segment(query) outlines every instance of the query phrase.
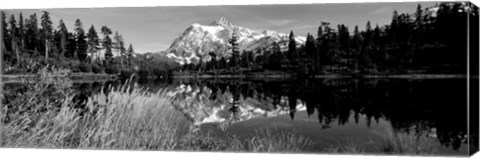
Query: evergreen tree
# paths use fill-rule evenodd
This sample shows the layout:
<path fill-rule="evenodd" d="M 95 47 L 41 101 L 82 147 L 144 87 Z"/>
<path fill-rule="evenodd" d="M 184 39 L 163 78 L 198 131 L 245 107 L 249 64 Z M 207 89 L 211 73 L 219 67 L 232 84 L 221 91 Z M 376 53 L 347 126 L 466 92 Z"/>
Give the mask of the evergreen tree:
<path fill-rule="evenodd" d="M 76 59 L 77 57 L 75 53 L 76 51 L 77 46 L 75 45 L 77 44 L 76 39 L 74 34 L 69 32 L 70 33 L 67 33 L 66 45 L 65 48 L 66 48 L 65 57 L 69 58 L 70 59 Z"/>
<path fill-rule="evenodd" d="M 358 50 L 360 46 L 361 41 L 361 37 L 357 24 L 354 29 L 352 40 L 352 45 L 350 46 L 354 49 L 357 49 Z"/>
<path fill-rule="evenodd" d="M 3 41 L 9 41 L 8 37 L 9 37 L 7 28 L 6 17 L 5 13 L 2 11 L 0 11 L 0 18 L 1 34 L 3 38 L 3 39 L 0 40 L 1 47 L 2 49 L 0 51 L 3 51 L 0 53 L 1 57 L 0 57 L 2 60 L 6 60 L 5 58 L 7 54 L 7 50 L 6 46 L 7 46 L 6 42 Z M 2 69 L 1 71 L 3 71 Z"/>
<path fill-rule="evenodd" d="M 76 52 L 77 57 L 80 61 L 85 62 L 87 59 L 87 51 L 88 47 L 86 39 L 85 30 L 84 32 L 82 21 L 81 23 L 80 19 L 77 19 L 75 22 L 75 33 L 76 45 L 76 49 L 75 54 Z"/>
<path fill-rule="evenodd" d="M 316 51 L 314 55 L 314 62 L 315 72 L 318 73 L 321 71 L 321 49 L 320 51 L 323 35 L 323 31 L 322 26 L 319 26 L 318 29 L 317 33 L 317 37 L 315 41 L 315 43 Z"/>
<path fill-rule="evenodd" d="M 415 13 L 415 23 L 414 21 L 415 27 L 415 45 L 418 47 L 422 45 L 423 45 L 424 23 L 423 12 L 420 4 L 418 4 L 417 9 Z"/>
<path fill-rule="evenodd" d="M 111 29 L 106 26 L 102 26 L 101 31 L 104 36 L 102 43 L 104 50 L 105 48 L 105 54 L 104 54 L 106 62 L 111 62 L 112 56 L 113 58 L 112 49 L 112 41 L 110 37 L 110 36 L 112 33 Z"/>
<path fill-rule="evenodd" d="M 291 60 L 296 60 L 298 56 L 297 57 L 296 44 L 295 37 L 292 29 L 289 36 L 288 53 L 288 58 Z"/>
<path fill-rule="evenodd" d="M 4 38 L 7 38 L 8 36 L 7 22 L 6 18 L 7 18 L 5 13 L 4 11 L 0 11 L 0 21 L 1 19 L 0 23 L 2 24 L 1 27 L 2 34 Z"/>
<path fill-rule="evenodd" d="M 415 14 L 415 24 L 417 28 L 418 29 L 422 28 L 424 20 L 423 19 L 423 12 L 420 4 L 418 4 Z"/>
<path fill-rule="evenodd" d="M 213 51 L 209 53 L 210 59 L 211 57 L 210 63 L 212 64 L 210 64 L 213 71 L 217 71 L 215 70 L 218 69 L 218 65 L 217 56 Z"/>
<path fill-rule="evenodd" d="M 17 22 L 13 14 L 12 14 L 9 19 L 8 21 L 8 25 L 7 23 L 5 23 L 5 27 L 7 27 L 6 30 L 7 30 L 7 34 L 9 34 L 11 36 L 17 36 Z"/>
<path fill-rule="evenodd" d="M 305 53 L 308 58 L 312 58 L 313 59 L 316 52 L 315 44 L 315 40 L 313 36 L 309 33 L 307 33 L 307 37 L 305 45 L 305 48 L 306 46 L 305 51 L 307 53 Z"/>
<path fill-rule="evenodd" d="M 272 46 L 273 46 L 271 53 L 272 52 L 268 57 L 267 60 L 267 68 L 270 69 L 275 70 L 279 70 L 281 67 L 282 53 L 279 44 L 277 42 L 273 42 Z M 269 50 L 268 52 L 270 52 Z"/>
<path fill-rule="evenodd" d="M 250 66 L 254 64 L 254 56 L 253 51 L 247 51 L 247 55 L 249 63 L 249 69 L 250 67 Z"/>
<path fill-rule="evenodd" d="M 16 53 L 15 54 L 16 60 L 15 59 L 16 64 L 18 64 L 20 60 L 20 57 L 18 45 L 18 39 L 19 33 L 16 22 L 14 15 L 12 14 L 9 20 L 9 32 L 8 34 L 10 35 L 11 51 Z M 11 59 L 6 58 L 6 56 L 3 57 L 5 57 L 4 60 L 9 61 L 7 60 L 12 60 L 13 57 L 8 57 Z"/>
<path fill-rule="evenodd" d="M 53 37 L 51 45 L 52 44 L 51 56 L 54 57 L 60 58 L 59 57 L 60 52 L 59 54 L 59 52 L 61 48 L 60 44 L 59 46 L 60 40 L 60 36 L 58 32 L 58 30 L 54 29 L 53 32 Z"/>
<path fill-rule="evenodd" d="M 60 52 L 59 56 L 63 57 L 64 56 L 66 55 L 67 51 L 67 44 L 69 32 L 68 31 L 65 24 L 62 19 L 59 22 L 58 30 L 57 32 L 59 39 L 58 44 L 60 48 Z"/>
<path fill-rule="evenodd" d="M 342 24 L 343 25 L 338 25 L 338 42 L 341 50 L 344 51 L 348 51 L 350 39 L 350 35 L 348 29 L 349 28 L 344 25 Z"/>
<path fill-rule="evenodd" d="M 380 41 L 379 41 L 381 34 L 381 30 L 379 26 L 378 27 L 378 23 L 373 30 L 371 32 L 371 43 L 373 46 L 377 46 L 373 48 L 375 49 L 378 48 L 380 47 Z"/>
<path fill-rule="evenodd" d="M 92 57 L 92 61 L 98 59 L 97 52 L 98 54 L 99 46 L 99 38 L 97 33 L 93 25 L 92 24 L 89 30 L 87 35 L 88 43 L 88 51 L 86 52 L 90 53 L 91 59 Z"/>
<path fill-rule="evenodd" d="M 227 62 L 225 58 L 225 57 L 222 56 L 219 61 L 219 69 L 227 69 L 228 67 Z"/>
<path fill-rule="evenodd" d="M 360 52 L 361 56 L 361 70 L 363 70 L 365 71 L 367 67 L 370 67 L 372 63 L 371 60 L 370 53 L 371 55 L 372 42 L 372 38 L 373 30 L 372 32 L 370 21 L 368 21 L 366 25 L 366 29 L 364 33 L 363 34 L 363 41 L 362 48 Z"/>
<path fill-rule="evenodd" d="M 20 48 L 19 48 L 21 52 L 24 52 L 25 50 L 25 30 L 23 14 L 20 11 L 19 15 L 18 28 L 18 33 L 19 37 L 18 37 L 20 44 Z"/>
<path fill-rule="evenodd" d="M 229 50 L 230 48 L 232 52 L 232 56 L 229 62 L 230 67 L 234 67 L 233 68 L 237 67 L 240 60 L 240 54 L 237 41 L 237 36 L 235 32 L 231 34 L 233 35 L 232 36 L 230 40 L 228 41 L 230 45 Z"/>
<path fill-rule="evenodd" d="M 132 62 L 134 51 L 132 44 L 130 42 L 130 44 L 127 51 L 127 57 L 128 65 L 131 66 L 132 66 Z"/>
<path fill-rule="evenodd" d="M 270 50 L 264 50 L 266 49 L 262 50 L 263 54 L 263 65 L 262 65 L 264 69 L 269 69 L 270 67 L 268 66 L 272 65 L 270 63 L 271 60 L 270 59 L 271 54 L 272 54 Z"/>
<path fill-rule="evenodd" d="M 372 45 L 372 31 L 370 21 L 368 21 L 366 25 L 366 29 L 364 33 L 364 37 L 363 42 L 364 42 L 364 46 L 369 47 Z"/>
<path fill-rule="evenodd" d="M 249 59 L 247 51 L 243 50 L 241 56 L 241 61 L 240 63 L 241 67 L 246 68 L 248 68 L 249 64 Z"/>
<path fill-rule="evenodd" d="M 126 55 L 126 50 L 124 46 L 124 41 L 122 35 L 119 34 L 118 31 L 115 31 L 114 38 L 114 47 L 117 53 L 120 57 L 120 62 L 123 69 L 124 63 L 124 59 Z"/>
<path fill-rule="evenodd" d="M 120 51 L 120 44 L 122 40 L 119 33 L 117 32 L 119 31 L 115 31 L 114 34 L 113 39 L 113 43 L 112 47 L 113 46 L 112 48 L 116 51 L 113 52 L 116 52 L 117 55 L 121 56 Z"/>
<path fill-rule="evenodd" d="M 305 69 L 306 67 L 309 74 L 312 69 L 314 70 L 312 71 L 316 71 L 317 65 L 314 63 L 316 63 L 315 59 L 316 59 L 317 50 L 315 46 L 315 40 L 313 36 L 309 32 L 307 35 L 307 39 L 305 45 L 305 52 L 307 61 L 306 61 L 302 64 L 306 65 L 304 67 Z"/>
<path fill-rule="evenodd" d="M 323 29 L 322 37 L 317 40 L 319 42 L 318 44 L 319 56 L 320 62 L 324 65 L 331 65 L 334 60 L 336 53 L 334 49 L 337 41 L 336 40 L 336 35 L 333 30 L 329 27 L 330 23 L 326 22 L 322 22 L 320 27 Z"/>
<path fill-rule="evenodd" d="M 317 40 L 318 40 L 323 37 L 323 31 L 322 26 L 320 26 L 318 27 L 317 36 Z"/>
<path fill-rule="evenodd" d="M 352 40 L 352 47 L 354 50 L 354 63 L 355 61 L 354 67 L 354 71 L 357 72 L 359 68 L 359 56 L 360 50 L 361 36 L 357 24 L 354 29 L 354 34 Z"/>
<path fill-rule="evenodd" d="M 397 40 L 398 23 L 398 13 L 395 9 L 392 16 L 392 21 L 390 25 L 390 34 L 392 39 L 392 43 L 394 46 L 398 43 L 396 42 Z"/>
<path fill-rule="evenodd" d="M 29 16 L 31 17 L 27 20 L 26 27 L 26 47 L 30 52 L 34 52 L 33 53 L 29 53 L 34 56 L 38 55 L 38 44 L 39 46 L 38 39 L 39 30 L 38 27 L 38 23 L 36 13 L 33 14 Z"/>
<path fill-rule="evenodd" d="M 326 49 L 325 53 L 326 55 L 325 59 L 327 59 L 325 62 L 325 63 L 330 65 L 331 66 L 338 63 L 339 62 L 343 52 L 339 51 L 339 46 L 337 34 L 334 30 L 328 27 L 326 27 L 327 33 L 326 31 L 326 36 L 324 36 L 324 44 L 322 44 L 326 46 L 325 50 Z"/>
<path fill-rule="evenodd" d="M 51 50 L 53 37 L 53 29 L 52 22 L 49 15 L 49 12 L 45 11 L 43 11 L 43 13 L 41 17 L 41 24 L 42 28 L 40 30 L 41 38 L 41 42 L 43 42 L 45 49 L 45 57 L 46 61 L 49 57 L 49 54 Z"/>
<path fill-rule="evenodd" d="M 382 33 L 382 29 L 380 29 L 379 25 L 378 27 L 378 23 L 373 30 L 372 37 L 373 50 L 372 59 L 376 65 L 380 64 L 385 60 L 383 51 L 380 50 L 383 50 L 383 46 L 381 42 Z"/>

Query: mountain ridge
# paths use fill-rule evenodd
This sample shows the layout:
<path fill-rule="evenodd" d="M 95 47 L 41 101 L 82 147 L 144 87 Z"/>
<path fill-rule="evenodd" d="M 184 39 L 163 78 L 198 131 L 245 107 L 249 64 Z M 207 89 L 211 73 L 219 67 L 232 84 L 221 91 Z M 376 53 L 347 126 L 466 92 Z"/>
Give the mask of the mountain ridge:
<path fill-rule="evenodd" d="M 194 23 L 190 26 L 174 40 L 170 46 L 164 53 L 168 57 L 176 61 L 181 64 L 196 63 L 200 60 L 206 61 L 210 60 L 209 52 L 214 52 L 219 57 L 229 57 L 231 54 L 229 47 L 228 41 L 234 32 L 237 36 L 237 41 L 239 45 L 240 51 L 246 50 L 251 51 L 267 48 L 274 42 L 279 43 L 280 47 L 285 51 L 288 47 L 289 34 L 276 32 L 271 30 L 265 30 L 261 31 L 234 25 L 225 18 L 221 17 L 207 25 L 202 25 L 198 23 Z M 305 43 L 306 38 L 301 36 L 295 36 L 297 47 Z"/>

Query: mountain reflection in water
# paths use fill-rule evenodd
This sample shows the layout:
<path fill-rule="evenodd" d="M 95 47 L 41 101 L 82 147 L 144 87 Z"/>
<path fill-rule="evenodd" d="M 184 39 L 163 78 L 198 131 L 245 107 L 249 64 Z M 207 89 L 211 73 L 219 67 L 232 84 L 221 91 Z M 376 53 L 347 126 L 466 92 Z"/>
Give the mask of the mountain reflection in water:
<path fill-rule="evenodd" d="M 337 131 L 337 135 L 344 130 L 358 130 L 345 132 L 338 138 L 351 137 L 366 137 L 362 133 L 370 133 L 381 126 L 391 128 L 392 132 L 409 133 L 427 133 L 423 136 L 434 138 L 444 148 L 454 152 L 465 151 L 467 140 L 478 143 L 477 135 L 478 131 L 468 138 L 467 131 L 467 122 L 466 83 L 465 79 L 352 79 L 347 79 L 319 79 L 297 80 L 246 80 L 224 79 L 176 79 L 168 81 L 146 82 L 137 82 L 141 85 L 155 91 L 159 89 L 166 89 L 168 95 L 175 98 L 174 105 L 194 126 L 193 130 L 202 130 L 222 132 L 245 135 L 259 127 L 269 126 L 273 121 L 279 126 L 283 125 L 302 134 L 315 138 L 328 137 L 332 131 Z"/>

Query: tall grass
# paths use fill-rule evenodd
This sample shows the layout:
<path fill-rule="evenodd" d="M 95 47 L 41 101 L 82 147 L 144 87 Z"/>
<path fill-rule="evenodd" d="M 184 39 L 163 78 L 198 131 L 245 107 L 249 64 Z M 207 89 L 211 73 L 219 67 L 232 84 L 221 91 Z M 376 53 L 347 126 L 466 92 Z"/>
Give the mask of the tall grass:
<path fill-rule="evenodd" d="M 56 90 L 61 89 L 61 86 L 47 83 L 45 79 L 33 85 L 32 90 L 27 90 L 26 94 L 32 95 L 31 100 L 19 100 L 15 99 L 15 105 L 8 106 L 7 113 L 8 118 L 3 127 L 4 140 L 2 140 L 2 146 L 9 147 L 30 147 L 53 148 L 80 148 L 103 149 L 174 149 L 176 142 L 177 131 L 181 129 L 180 125 L 181 117 L 175 117 L 174 109 L 170 108 L 168 98 L 166 98 L 164 92 L 152 93 L 136 88 L 131 89 L 127 85 L 116 89 L 110 87 L 108 95 L 102 92 L 89 98 L 84 107 L 80 108 L 75 108 L 72 94 L 68 93 L 51 96 L 44 93 L 44 90 Z M 57 87 L 50 89 L 47 87 Z M 53 101 L 47 101 L 54 98 Z"/>
<path fill-rule="evenodd" d="M 380 145 L 380 152 L 386 153 L 397 154 L 420 155 L 432 155 L 438 152 L 434 146 L 435 145 L 435 141 L 426 136 L 426 134 L 422 132 L 400 133 L 393 132 L 392 130 L 387 130 L 382 136 L 383 141 Z"/>
<path fill-rule="evenodd" d="M 312 151 L 314 144 L 309 138 L 274 128 L 259 129 L 251 138 L 240 138 L 236 136 L 222 137 L 210 133 L 204 134 L 191 130 L 189 122 L 175 107 L 187 107 L 185 106 L 177 106 L 172 97 L 167 95 L 165 91 L 151 92 L 147 89 L 135 87 L 128 83 L 116 88 L 109 87 L 90 97 L 83 103 L 76 103 L 70 87 L 71 83 L 68 79 L 53 77 L 47 73 L 41 73 L 40 78 L 25 82 L 25 88 L 18 92 L 6 93 L 4 102 L 6 106 L 2 110 L 3 124 L 0 128 L 2 133 L 1 147 L 46 148 L 102 149 L 153 150 L 221 151 L 284 152 L 303 152 Z M 416 135 L 401 133 L 390 131 L 379 133 L 381 137 L 380 141 L 374 141 L 364 144 L 356 144 L 352 142 L 330 147 L 325 151 L 336 153 L 380 153 L 403 154 L 436 154 L 432 140 Z"/>
<path fill-rule="evenodd" d="M 308 138 L 300 135 L 296 135 L 292 133 L 284 131 L 274 128 L 268 129 L 270 128 L 261 129 L 256 131 L 256 136 L 252 137 L 247 144 L 247 149 L 252 151 L 265 152 L 296 152 L 309 151 L 313 149 L 313 142 Z"/>
<path fill-rule="evenodd" d="M 105 149 L 157 150 L 198 150 L 231 151 L 280 152 L 294 152 L 307 151 L 312 143 L 309 139 L 284 132 L 270 131 L 269 129 L 261 130 L 251 139 L 242 139 L 235 137 L 221 138 L 212 134 L 204 135 L 194 132 L 189 132 L 187 120 L 171 106 L 173 99 L 166 95 L 165 91 L 160 91 L 153 93 L 145 89 L 130 86 L 129 82 L 118 88 L 107 87 L 107 93 L 101 92 L 92 96 L 85 103 L 74 103 L 73 94 L 70 90 L 70 84 L 66 79 L 49 77 L 47 72 L 37 80 L 25 82 L 27 88 L 21 92 L 12 94 L 6 102 L 7 106 L 3 110 L 6 119 L 3 121 L 1 147 L 43 148 Z"/>
<path fill-rule="evenodd" d="M 395 132 L 391 129 L 387 129 L 381 132 L 375 132 L 379 139 L 374 141 L 373 138 L 371 141 L 360 143 L 348 142 L 344 144 L 340 144 L 336 146 L 331 146 L 325 150 L 332 153 L 347 153 L 351 154 L 372 153 L 394 154 L 415 155 L 436 155 L 439 151 L 435 147 L 436 142 L 425 135 L 426 134 L 421 132 L 415 133 L 416 132 L 405 133 Z"/>
<path fill-rule="evenodd" d="M 199 137 L 189 138 L 185 139 L 188 141 L 182 141 L 187 144 L 182 144 L 180 149 L 187 150 L 195 150 L 200 151 L 204 150 L 219 151 L 239 151 L 262 152 L 288 152 L 286 153 L 305 152 L 312 151 L 313 143 L 309 138 L 301 136 L 288 132 L 273 128 L 265 128 L 256 130 L 255 135 L 249 138 L 240 138 L 236 136 L 225 137 L 221 138 L 208 133 Z"/>

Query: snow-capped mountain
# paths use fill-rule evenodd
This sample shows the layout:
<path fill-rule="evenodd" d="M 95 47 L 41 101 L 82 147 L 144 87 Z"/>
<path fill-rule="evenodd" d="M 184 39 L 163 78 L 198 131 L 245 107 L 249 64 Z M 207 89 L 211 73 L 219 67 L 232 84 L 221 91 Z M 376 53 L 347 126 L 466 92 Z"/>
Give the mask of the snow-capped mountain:
<path fill-rule="evenodd" d="M 249 29 L 244 27 L 234 25 L 223 17 L 207 25 L 203 25 L 196 23 L 193 24 L 184 31 L 178 38 L 174 40 L 169 49 L 165 52 L 167 57 L 174 59 L 181 64 L 194 62 L 195 63 L 199 61 L 200 59 L 206 61 L 210 60 L 209 52 L 215 52 L 219 56 L 229 56 L 231 53 L 228 48 L 229 47 L 228 40 L 232 37 L 232 33 L 236 34 L 240 50 L 255 50 L 261 48 L 269 48 L 273 42 L 277 42 L 282 49 L 286 49 L 288 45 L 289 34 L 266 30 L 262 31 Z M 298 47 L 299 46 L 305 43 L 306 37 L 294 36 Z"/>

